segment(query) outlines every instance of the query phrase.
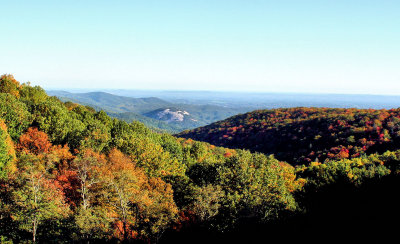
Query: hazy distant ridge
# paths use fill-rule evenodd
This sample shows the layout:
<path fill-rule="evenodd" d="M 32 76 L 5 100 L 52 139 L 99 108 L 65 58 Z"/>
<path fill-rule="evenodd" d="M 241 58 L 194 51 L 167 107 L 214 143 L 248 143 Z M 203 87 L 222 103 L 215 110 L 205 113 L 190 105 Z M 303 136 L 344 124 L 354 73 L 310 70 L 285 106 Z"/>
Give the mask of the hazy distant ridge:
<path fill-rule="evenodd" d="M 135 98 L 115 95 L 104 92 L 73 93 L 65 91 L 47 91 L 50 95 L 59 97 L 63 101 L 69 101 L 86 105 L 91 106 L 98 110 L 104 110 L 111 116 L 128 121 L 137 120 L 146 124 L 147 126 L 173 132 L 178 132 L 184 130 L 206 125 L 213 122 L 229 117 L 236 114 L 250 110 L 242 107 L 236 108 L 223 106 L 204 104 L 176 103 L 155 97 Z"/>

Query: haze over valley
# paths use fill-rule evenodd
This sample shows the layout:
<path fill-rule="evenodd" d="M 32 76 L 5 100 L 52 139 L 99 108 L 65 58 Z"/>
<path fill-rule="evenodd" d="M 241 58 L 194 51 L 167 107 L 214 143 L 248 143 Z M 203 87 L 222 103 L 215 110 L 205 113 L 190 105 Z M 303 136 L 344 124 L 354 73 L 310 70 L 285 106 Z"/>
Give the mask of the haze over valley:
<path fill-rule="evenodd" d="M 160 129 L 172 133 L 176 133 L 187 129 L 191 129 L 209 124 L 238 114 L 260 109 L 300 107 L 356 108 L 365 109 L 388 109 L 400 107 L 400 96 L 374 95 L 332 94 L 267 93 L 235 92 L 191 91 L 165 91 L 143 90 L 105 90 L 94 92 L 90 92 L 86 90 L 71 89 L 72 92 L 57 90 L 49 90 L 47 94 L 59 97 L 63 101 L 75 102 L 93 107 L 97 110 L 105 110 L 110 116 L 130 122 L 136 119 L 154 129 Z"/>

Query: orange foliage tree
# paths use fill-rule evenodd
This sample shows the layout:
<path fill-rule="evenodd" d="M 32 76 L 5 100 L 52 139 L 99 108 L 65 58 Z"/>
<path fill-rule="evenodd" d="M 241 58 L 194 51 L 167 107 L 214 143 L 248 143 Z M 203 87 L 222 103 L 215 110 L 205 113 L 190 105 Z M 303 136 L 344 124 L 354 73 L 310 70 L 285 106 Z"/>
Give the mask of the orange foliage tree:
<path fill-rule="evenodd" d="M 48 153 L 50 150 L 52 146 L 46 133 L 43 132 L 38 130 L 37 128 L 32 127 L 27 129 L 29 130 L 19 138 L 19 149 L 27 153 L 39 154 L 40 153 Z"/>
<path fill-rule="evenodd" d="M 13 211 L 14 218 L 19 224 L 21 229 L 24 229 L 32 233 L 32 241 L 36 242 L 37 231 L 43 221 L 53 219 L 67 217 L 70 211 L 68 206 L 65 202 L 63 193 L 60 189 L 60 187 L 54 179 L 52 172 L 52 166 L 51 162 L 47 161 L 45 157 L 41 157 L 31 154 L 22 153 L 18 162 L 18 170 L 15 176 L 15 180 L 19 187 L 13 192 L 14 201 L 17 207 Z"/>
<path fill-rule="evenodd" d="M 128 240 L 134 238 L 154 236 L 169 224 L 175 217 L 178 211 L 173 200 L 173 193 L 170 185 L 157 178 L 148 178 L 144 171 L 136 166 L 131 159 L 118 150 L 114 149 L 109 153 L 107 162 L 100 166 L 99 170 L 102 181 L 103 187 L 102 201 L 107 211 L 114 220 L 115 232 L 115 236 L 123 240 Z"/>

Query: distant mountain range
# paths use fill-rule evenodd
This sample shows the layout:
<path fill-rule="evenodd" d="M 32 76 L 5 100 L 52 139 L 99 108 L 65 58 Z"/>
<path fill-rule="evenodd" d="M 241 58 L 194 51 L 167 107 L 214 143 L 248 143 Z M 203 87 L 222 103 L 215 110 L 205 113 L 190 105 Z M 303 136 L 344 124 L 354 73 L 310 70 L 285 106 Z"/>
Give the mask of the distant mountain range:
<path fill-rule="evenodd" d="M 185 104 L 175 103 L 167 101 L 154 97 L 136 98 L 114 95 L 109 93 L 103 92 L 73 93 L 64 91 L 48 91 L 48 95 L 56 96 L 64 102 L 68 101 L 93 107 L 97 110 L 103 110 L 113 117 L 125 120 L 129 122 L 135 120 L 139 121 L 150 127 L 176 133 L 184 130 L 206 125 L 216 121 L 224 119 L 236 114 L 246 112 L 252 109 L 247 108 L 236 108 L 213 105 L 207 105 Z"/>
<path fill-rule="evenodd" d="M 106 111 L 119 113 L 128 112 L 132 112 L 141 113 L 146 112 L 157 109 L 161 107 L 167 107 L 173 105 L 168 102 L 155 97 L 141 98 L 135 98 L 129 97 L 119 96 L 104 92 L 73 93 L 64 91 L 48 91 L 49 95 L 56 96 L 65 101 L 70 101 L 101 108 Z"/>
<path fill-rule="evenodd" d="M 146 90 L 101 90 L 118 96 L 135 97 L 156 97 L 168 102 L 182 104 L 209 105 L 214 105 L 232 108 L 237 108 L 241 107 L 248 112 L 258 109 L 286 108 L 295 107 L 318 107 L 341 108 L 353 108 L 366 109 L 370 108 L 377 109 L 388 109 L 400 107 L 400 96 L 386 95 L 348 94 L 287 93 L 250 92 L 194 91 L 168 91 Z M 79 92 L 89 92 L 80 89 Z"/>
<path fill-rule="evenodd" d="M 48 91 L 48 94 L 59 97 L 63 101 L 69 101 L 91 106 L 98 110 L 104 110 L 111 116 L 128 121 L 137 120 L 151 127 L 174 133 L 207 125 L 214 122 L 225 119 L 231 116 L 260 109 L 265 109 L 295 107 L 312 107 L 382 109 L 398 108 L 400 104 L 400 96 L 357 95 L 329 94 L 252 93 L 227 92 L 183 91 L 141 91 L 119 90 L 107 90 L 107 92 L 86 92 Z"/>

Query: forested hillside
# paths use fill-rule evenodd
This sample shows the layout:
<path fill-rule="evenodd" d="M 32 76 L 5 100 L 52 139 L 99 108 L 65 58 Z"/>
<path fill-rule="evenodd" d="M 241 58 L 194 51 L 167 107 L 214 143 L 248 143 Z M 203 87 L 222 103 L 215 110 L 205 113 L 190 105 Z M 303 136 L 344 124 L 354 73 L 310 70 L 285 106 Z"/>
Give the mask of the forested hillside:
<path fill-rule="evenodd" d="M 400 150 L 343 160 L 339 157 L 329 157 L 325 163 L 314 162 L 296 167 L 263 153 L 217 147 L 210 144 L 154 132 L 138 122 L 129 123 L 109 117 L 105 112 L 70 102 L 65 103 L 54 97 L 48 96 L 42 88 L 19 83 L 12 75 L 2 75 L 0 79 L 0 237 L 2 243 L 13 243 L 129 242 L 160 243 L 227 242 L 252 242 L 261 238 L 266 240 L 307 239 L 310 243 L 318 236 L 323 236 L 340 225 L 343 230 L 335 235 L 356 234 L 372 226 L 375 232 L 390 230 L 390 223 L 399 217 L 398 198 Z M 394 136 L 389 141 L 385 134 L 385 126 L 370 124 L 371 130 L 369 140 L 382 147 L 386 145 L 396 146 Z M 315 121 L 324 120 L 324 109 L 314 113 Z M 374 118 L 384 112 L 371 111 L 369 117 Z M 354 147 L 358 146 L 359 137 L 354 135 Z M 386 111 L 389 115 L 384 122 L 397 111 Z M 305 119 L 303 131 L 310 127 Z M 338 136 L 342 134 L 339 128 L 349 127 L 336 127 Z M 297 162 L 297 156 L 288 162 Z M 375 135 L 377 131 L 385 136 Z M 300 112 L 306 109 L 293 109 Z M 288 151 L 296 155 L 297 151 Z"/>
<path fill-rule="evenodd" d="M 215 145 L 233 148 L 244 148 L 268 154 L 274 154 L 277 159 L 289 162 L 293 165 L 308 163 L 316 161 L 322 162 L 326 159 L 340 159 L 355 158 L 365 154 L 380 153 L 399 148 L 400 142 L 400 109 L 383 110 L 363 109 L 302 108 L 286 108 L 284 109 L 260 110 L 232 117 L 207 126 L 180 133 L 178 136 L 208 142 Z"/>
<path fill-rule="evenodd" d="M 64 103 L 54 97 L 47 96 L 43 89 L 19 83 L 10 75 L 2 75 L 0 82 L 0 95 L 1 135 L 0 139 L 1 198 L 0 237 L 17 242 L 29 240 L 44 242 L 62 242 L 92 240 L 126 241 L 130 240 L 157 241 L 166 230 L 173 232 L 187 225 L 213 222 L 212 229 L 217 232 L 235 228 L 237 222 L 244 216 L 251 216 L 263 222 L 276 218 L 282 213 L 296 210 L 297 206 L 292 192 L 302 185 L 294 176 L 294 168 L 264 155 L 215 147 L 208 144 L 175 138 L 169 135 L 154 133 L 139 122 L 129 123 L 111 118 L 101 111 L 97 112 L 91 108 L 69 102 Z"/>

